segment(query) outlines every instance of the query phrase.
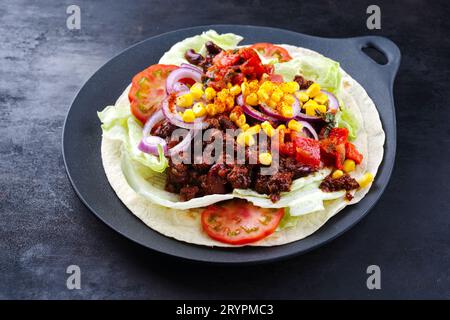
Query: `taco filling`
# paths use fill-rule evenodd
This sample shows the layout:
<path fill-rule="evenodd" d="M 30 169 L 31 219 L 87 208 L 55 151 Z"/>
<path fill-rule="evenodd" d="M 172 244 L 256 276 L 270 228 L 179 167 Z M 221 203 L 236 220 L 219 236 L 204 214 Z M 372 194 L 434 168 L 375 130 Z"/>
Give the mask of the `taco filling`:
<path fill-rule="evenodd" d="M 266 237 L 278 238 L 289 229 L 301 228 L 302 217 L 332 210 L 339 210 L 353 199 L 356 192 L 369 186 L 375 173 L 367 171 L 367 152 L 359 136 L 362 131 L 357 107 L 349 107 L 344 103 L 345 91 L 342 71 L 338 63 L 322 56 L 310 55 L 297 56 L 295 51 L 286 46 L 264 43 L 258 43 L 248 46 L 237 46 L 243 37 L 232 34 L 219 35 L 212 30 L 175 44 L 161 59 L 159 64 L 152 65 L 134 76 L 126 94 L 128 99 L 120 98 L 115 106 L 110 106 L 99 112 L 104 140 L 115 140 L 118 155 L 111 162 L 104 158 L 112 156 L 102 149 L 105 169 L 109 179 L 122 201 L 131 203 L 130 195 L 121 196 L 118 189 L 126 187 L 137 194 L 142 205 L 129 208 L 149 225 L 154 225 L 151 219 L 167 219 L 166 223 L 170 224 L 168 216 L 188 214 L 201 230 L 185 231 L 202 234 L 174 236 L 185 241 L 204 243 L 192 240 L 197 237 L 209 237 L 207 244 L 245 245 L 262 243 Z M 327 209 L 330 202 L 339 209 Z M 356 103 L 350 99 L 349 105 Z M 134 211 L 143 211 L 140 215 Z"/>

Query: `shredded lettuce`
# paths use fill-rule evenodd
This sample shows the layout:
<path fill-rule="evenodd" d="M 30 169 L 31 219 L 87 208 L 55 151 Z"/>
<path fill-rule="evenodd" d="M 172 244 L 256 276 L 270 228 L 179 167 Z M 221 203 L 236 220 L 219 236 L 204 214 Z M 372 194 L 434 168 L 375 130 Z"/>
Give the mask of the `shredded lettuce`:
<path fill-rule="evenodd" d="M 101 129 L 102 127 L 103 136 L 110 139 L 122 141 L 123 145 L 123 152 L 127 153 L 131 159 L 156 172 L 162 172 L 168 167 L 168 162 L 161 147 L 159 149 L 159 157 L 142 152 L 137 148 L 142 138 L 142 124 L 131 114 L 129 104 L 118 104 L 120 105 L 106 107 L 103 111 L 97 113 L 102 124 Z"/>
<path fill-rule="evenodd" d="M 349 138 L 352 142 L 355 139 L 358 131 L 359 126 L 355 116 L 346 107 L 341 104 L 341 106 L 339 111 L 336 116 L 336 122 L 337 126 L 343 128 L 347 128 L 349 132 Z"/>
<path fill-rule="evenodd" d="M 187 38 L 184 40 L 177 43 L 170 48 L 160 59 L 159 63 L 164 64 L 169 64 L 180 65 L 183 63 L 188 63 L 184 56 L 185 52 L 189 49 L 195 50 L 196 52 L 205 53 L 204 44 L 208 41 L 212 41 L 216 44 L 222 48 L 226 50 L 235 48 L 241 40 L 242 41 L 243 37 L 232 33 L 220 34 L 213 30 L 207 31 L 202 33 L 202 34 Z"/>
<path fill-rule="evenodd" d="M 292 81 L 296 75 L 301 74 L 307 79 L 317 82 L 322 88 L 333 93 L 338 93 L 341 85 L 341 73 L 339 67 L 339 63 L 323 56 L 304 56 L 295 58 L 287 62 L 277 63 L 274 64 L 275 69 L 275 73 L 279 74 L 283 76 L 284 81 Z"/>

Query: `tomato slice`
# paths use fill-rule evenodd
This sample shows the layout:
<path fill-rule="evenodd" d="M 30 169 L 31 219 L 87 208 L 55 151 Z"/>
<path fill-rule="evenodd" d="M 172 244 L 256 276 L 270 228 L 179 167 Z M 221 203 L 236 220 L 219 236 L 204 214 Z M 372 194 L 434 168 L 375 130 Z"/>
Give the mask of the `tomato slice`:
<path fill-rule="evenodd" d="M 155 64 L 140 72 L 133 77 L 132 84 L 129 94 L 129 99 L 131 106 L 131 111 L 134 116 L 143 123 L 156 111 L 160 108 L 161 101 L 166 97 L 166 87 L 165 83 L 168 76 L 172 71 L 179 67 L 172 65 Z"/>
<path fill-rule="evenodd" d="M 260 54 L 266 58 L 270 59 L 271 58 L 277 58 L 279 62 L 285 62 L 291 60 L 292 58 L 289 54 L 287 50 L 279 46 L 274 45 L 270 43 L 257 43 L 253 45 L 249 48 L 255 49 Z"/>
<path fill-rule="evenodd" d="M 263 208 L 257 207 L 250 203 L 243 200 L 232 200 L 226 202 L 208 206 L 202 213 L 201 218 L 203 229 L 210 237 L 221 242 L 236 245 L 248 244 L 262 239 L 268 236 L 274 232 L 284 214 L 284 208 L 275 209 Z"/>

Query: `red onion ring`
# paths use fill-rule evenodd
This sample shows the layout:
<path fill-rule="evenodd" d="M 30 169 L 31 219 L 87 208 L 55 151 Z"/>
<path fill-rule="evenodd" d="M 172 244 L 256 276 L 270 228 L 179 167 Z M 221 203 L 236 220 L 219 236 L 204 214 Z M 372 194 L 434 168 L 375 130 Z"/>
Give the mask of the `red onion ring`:
<path fill-rule="evenodd" d="M 200 131 L 198 130 L 191 129 L 188 133 L 183 139 L 183 140 L 176 145 L 170 149 L 168 150 L 167 155 L 171 157 L 187 149 L 190 145 L 192 138 Z"/>
<path fill-rule="evenodd" d="M 170 73 L 166 80 L 166 90 L 168 94 L 175 93 L 176 93 L 179 88 L 177 85 L 181 79 L 185 79 L 186 78 L 194 80 L 196 82 L 201 82 L 202 74 L 202 72 L 198 69 L 194 69 L 194 67 L 180 67 Z"/>
<path fill-rule="evenodd" d="M 318 135 L 316 131 L 312 125 L 305 121 L 297 121 L 303 126 L 302 130 L 304 133 L 310 137 L 311 137 L 316 140 L 320 140 L 319 139 Z"/>
<path fill-rule="evenodd" d="M 149 136 L 151 133 L 151 131 L 155 125 L 156 124 L 162 120 L 164 119 L 164 115 L 161 109 L 152 114 L 152 115 L 146 122 L 143 129 L 143 136 Z"/>
<path fill-rule="evenodd" d="M 200 117 L 195 119 L 194 122 L 188 123 L 182 120 L 181 116 L 175 111 L 177 110 L 172 111 L 171 106 L 172 103 L 173 105 L 173 101 L 168 101 L 170 100 L 174 100 L 174 98 L 170 96 L 167 96 L 162 102 L 162 112 L 168 121 L 172 123 L 174 125 L 182 128 L 191 129 L 197 128 L 202 129 L 206 128 L 207 124 L 207 123 L 203 121 L 205 117 L 206 116 Z"/>
<path fill-rule="evenodd" d="M 300 104 L 297 98 L 295 96 L 294 98 L 294 102 L 292 105 L 293 113 L 293 117 L 285 117 L 278 111 L 264 104 L 261 104 L 260 107 L 264 113 L 265 113 L 272 117 L 276 118 L 280 120 L 287 121 L 292 119 L 299 115 L 301 111 Z"/>
<path fill-rule="evenodd" d="M 196 71 L 203 73 L 203 70 L 201 68 L 191 64 L 185 63 L 183 63 L 179 66 L 183 68 L 188 68 L 193 70 Z"/>
<path fill-rule="evenodd" d="M 328 102 L 328 110 L 326 111 L 330 111 L 334 113 L 337 112 L 337 111 L 339 107 L 339 103 L 335 95 L 325 90 L 321 90 L 321 92 L 327 95 L 329 101 Z"/>
<path fill-rule="evenodd" d="M 237 104 L 242 107 L 243 111 L 248 115 L 257 120 L 262 121 L 268 121 L 276 122 L 280 121 L 276 118 L 268 115 L 255 109 L 255 108 L 244 103 L 242 94 L 241 93 L 236 99 Z"/>
<path fill-rule="evenodd" d="M 160 145 L 162 148 L 164 154 L 168 153 L 167 152 L 167 148 L 168 148 L 166 141 L 162 138 L 157 136 L 153 136 L 149 135 L 151 136 L 144 136 L 142 140 L 140 142 L 138 146 L 138 149 L 145 153 L 153 154 L 154 155 L 158 156 L 159 154 L 158 146 Z"/>

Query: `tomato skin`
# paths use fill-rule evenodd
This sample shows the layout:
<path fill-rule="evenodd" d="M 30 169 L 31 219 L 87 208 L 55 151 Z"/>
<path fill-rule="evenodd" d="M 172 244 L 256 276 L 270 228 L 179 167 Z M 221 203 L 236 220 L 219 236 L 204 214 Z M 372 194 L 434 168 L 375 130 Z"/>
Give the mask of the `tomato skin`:
<path fill-rule="evenodd" d="M 257 43 L 249 47 L 257 51 L 262 55 L 267 58 L 277 57 L 275 58 L 277 58 L 279 62 L 286 62 L 292 60 L 292 58 L 286 49 L 283 48 L 279 46 L 274 45 L 270 43 Z"/>
<path fill-rule="evenodd" d="M 166 95 L 166 84 L 165 86 L 166 79 L 170 72 L 171 72 L 179 67 L 172 65 L 155 64 L 149 67 L 135 75 L 132 80 L 132 84 L 128 95 L 131 107 L 131 111 L 134 116 L 144 124 L 152 114 L 160 108 L 160 104 Z"/>
<path fill-rule="evenodd" d="M 227 202 L 218 204 L 210 205 L 202 211 L 201 218 L 203 230 L 213 239 L 225 243 L 235 245 L 242 245 L 255 242 L 268 236 L 274 232 L 284 214 L 284 208 L 274 209 L 259 208 L 243 200 L 232 200 Z"/>
<path fill-rule="evenodd" d="M 310 138 L 299 136 L 294 137 L 294 143 L 296 155 L 296 161 L 300 162 L 313 168 L 319 168 L 321 161 L 320 149 L 320 145 L 319 141 Z"/>
<path fill-rule="evenodd" d="M 343 164 L 346 157 L 346 148 L 348 136 L 348 129 L 344 128 L 332 128 L 329 133 L 328 137 L 320 141 L 320 147 L 321 157 L 323 161 L 326 165 L 334 166 L 338 169 L 343 169 Z"/>
<path fill-rule="evenodd" d="M 330 131 L 328 138 L 332 139 L 336 139 L 337 143 L 346 143 L 348 139 L 349 132 L 347 128 L 332 128 Z"/>
<path fill-rule="evenodd" d="M 363 155 L 358 151 L 353 143 L 347 141 L 345 145 L 345 158 L 348 159 L 354 160 L 356 164 L 360 164 L 361 163 L 363 159 Z"/>

